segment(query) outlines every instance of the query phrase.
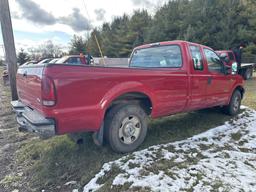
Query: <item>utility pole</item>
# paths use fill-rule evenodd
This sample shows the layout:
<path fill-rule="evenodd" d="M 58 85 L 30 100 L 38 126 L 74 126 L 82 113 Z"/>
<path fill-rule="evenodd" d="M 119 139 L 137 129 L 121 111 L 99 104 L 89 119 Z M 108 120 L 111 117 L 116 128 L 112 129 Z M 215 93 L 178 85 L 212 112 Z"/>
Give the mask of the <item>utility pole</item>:
<path fill-rule="evenodd" d="M 12 98 L 12 100 L 18 100 L 18 97 L 16 85 L 17 62 L 16 51 L 14 41 L 14 39 L 12 25 L 10 12 L 8 0 L 0 0 L 0 20 L 1 24 L 2 34 L 5 50 L 6 61 L 8 65 L 8 72 L 10 83 Z"/>

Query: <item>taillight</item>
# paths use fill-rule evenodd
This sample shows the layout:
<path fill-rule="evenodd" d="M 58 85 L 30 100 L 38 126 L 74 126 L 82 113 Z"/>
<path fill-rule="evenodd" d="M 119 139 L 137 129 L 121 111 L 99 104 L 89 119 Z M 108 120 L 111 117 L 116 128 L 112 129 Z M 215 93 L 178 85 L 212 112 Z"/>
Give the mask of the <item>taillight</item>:
<path fill-rule="evenodd" d="M 56 103 L 56 97 L 54 81 L 49 77 L 45 76 L 44 77 L 43 75 L 41 84 L 42 100 L 42 105 L 47 106 L 54 106 Z"/>

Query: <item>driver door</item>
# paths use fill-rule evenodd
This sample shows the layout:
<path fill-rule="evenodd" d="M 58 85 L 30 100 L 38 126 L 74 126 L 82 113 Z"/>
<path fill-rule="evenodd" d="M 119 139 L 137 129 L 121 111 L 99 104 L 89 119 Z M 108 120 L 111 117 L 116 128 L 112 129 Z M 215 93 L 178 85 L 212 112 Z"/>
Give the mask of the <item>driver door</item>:
<path fill-rule="evenodd" d="M 207 84 L 206 93 L 207 97 L 206 101 L 208 106 L 210 107 L 223 105 L 227 104 L 229 98 L 232 81 L 231 75 L 225 75 L 224 70 L 224 65 L 218 55 L 213 51 L 207 48 L 204 48 L 203 50 L 206 62 L 207 62 L 208 74 L 209 76 Z"/>

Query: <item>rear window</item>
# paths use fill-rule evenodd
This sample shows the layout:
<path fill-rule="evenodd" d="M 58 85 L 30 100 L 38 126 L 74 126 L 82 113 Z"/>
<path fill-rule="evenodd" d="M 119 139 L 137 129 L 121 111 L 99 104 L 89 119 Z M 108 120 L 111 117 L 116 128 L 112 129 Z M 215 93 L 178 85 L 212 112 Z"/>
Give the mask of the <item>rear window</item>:
<path fill-rule="evenodd" d="M 135 50 L 131 59 L 130 63 L 130 67 L 151 68 L 178 68 L 182 67 L 182 56 L 180 47 L 177 45 L 171 45 L 167 46 L 164 46 L 147 48 L 143 49 Z"/>

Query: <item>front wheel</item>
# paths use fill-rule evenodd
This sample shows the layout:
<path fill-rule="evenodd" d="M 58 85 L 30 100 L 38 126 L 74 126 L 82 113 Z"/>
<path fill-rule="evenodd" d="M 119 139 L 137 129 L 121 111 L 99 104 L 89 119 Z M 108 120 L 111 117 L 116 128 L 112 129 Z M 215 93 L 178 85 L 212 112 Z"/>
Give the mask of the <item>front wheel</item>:
<path fill-rule="evenodd" d="M 229 105 L 225 107 L 225 112 L 229 115 L 233 116 L 238 114 L 240 110 L 241 100 L 242 99 L 241 92 L 237 90 L 235 91 L 234 92 L 231 98 Z"/>
<path fill-rule="evenodd" d="M 247 80 L 251 79 L 253 74 L 253 69 L 251 68 L 247 68 L 244 73 L 244 79 Z"/>
<path fill-rule="evenodd" d="M 105 135 L 108 142 L 113 150 L 120 153 L 125 153 L 130 152 L 134 150 L 140 146 L 143 142 L 146 136 L 147 132 L 148 121 L 148 117 L 144 110 L 138 105 L 130 104 L 126 105 L 122 104 L 113 107 L 107 114 L 105 120 Z"/>

